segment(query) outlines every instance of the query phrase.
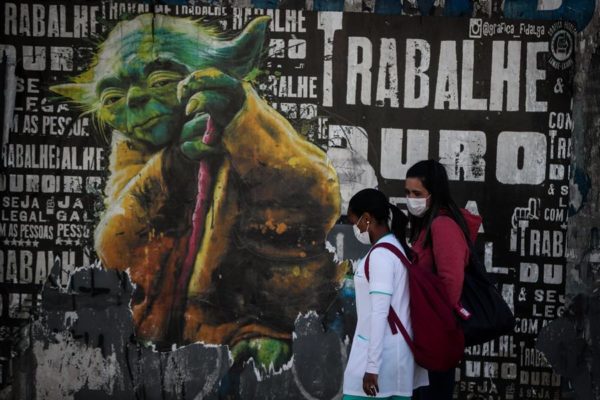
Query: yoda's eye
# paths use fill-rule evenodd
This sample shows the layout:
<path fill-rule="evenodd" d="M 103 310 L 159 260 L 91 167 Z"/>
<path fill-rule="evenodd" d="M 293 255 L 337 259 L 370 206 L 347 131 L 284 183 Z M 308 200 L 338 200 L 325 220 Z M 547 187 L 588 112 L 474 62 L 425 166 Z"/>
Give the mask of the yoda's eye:
<path fill-rule="evenodd" d="M 183 77 L 181 73 L 173 71 L 165 70 L 159 70 L 151 73 L 148 77 L 148 86 L 151 88 L 158 88 L 166 86 L 175 83 L 179 82 Z"/>
<path fill-rule="evenodd" d="M 158 87 L 162 87 L 172 83 L 175 81 L 171 80 L 168 80 L 164 79 L 166 80 L 160 80 L 153 82 L 152 82 L 150 86 L 154 88 Z"/>
<path fill-rule="evenodd" d="M 100 98 L 101 104 L 105 106 L 109 106 L 114 104 L 123 98 L 124 94 L 123 90 L 119 89 L 106 89 L 102 94 Z"/>
<path fill-rule="evenodd" d="M 117 102 L 121 97 L 119 96 L 112 96 L 103 100 L 103 104 L 106 105 L 111 105 Z"/>

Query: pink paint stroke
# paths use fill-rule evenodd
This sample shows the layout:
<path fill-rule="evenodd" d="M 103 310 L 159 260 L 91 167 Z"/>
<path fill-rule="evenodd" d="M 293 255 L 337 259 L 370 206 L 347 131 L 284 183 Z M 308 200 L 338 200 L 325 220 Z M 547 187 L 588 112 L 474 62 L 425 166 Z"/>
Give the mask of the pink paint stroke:
<path fill-rule="evenodd" d="M 182 300 L 183 300 L 195 262 L 195 261 L 204 232 L 207 210 L 210 203 L 213 179 L 211 168 L 207 160 L 201 160 L 199 164 L 198 177 L 197 183 L 198 189 L 195 207 L 192 218 L 192 232 L 189 238 L 186 257 L 183 264 L 176 291 L 178 299 L 177 306 L 183 306 Z M 202 139 L 203 143 L 209 145 L 215 144 L 218 139 L 218 133 L 212 118 L 209 117 L 206 129 Z"/>

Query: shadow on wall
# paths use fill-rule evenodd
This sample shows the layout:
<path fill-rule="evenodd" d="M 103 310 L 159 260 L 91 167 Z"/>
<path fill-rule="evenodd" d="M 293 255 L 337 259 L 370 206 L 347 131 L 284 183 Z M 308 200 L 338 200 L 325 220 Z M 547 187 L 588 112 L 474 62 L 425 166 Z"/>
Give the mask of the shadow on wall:
<path fill-rule="evenodd" d="M 594 388 L 598 387 L 598 376 L 600 376 L 600 359 L 597 355 L 600 351 L 600 295 L 597 291 L 591 295 L 579 294 L 571 301 L 564 315 L 548 324 L 539 334 L 536 348 L 544 354 L 554 370 L 563 377 L 568 379 L 574 394 L 573 399 L 583 400 L 599 398 Z"/>
<path fill-rule="evenodd" d="M 575 124 L 573 135 L 573 153 L 575 162 L 572 166 L 573 173 L 571 177 L 570 194 L 568 251 L 572 253 L 567 271 L 566 293 L 569 300 L 564 315 L 547 325 L 540 333 L 536 347 L 543 352 L 555 371 L 570 381 L 575 399 L 600 399 L 600 298 L 600 236 L 598 222 L 598 188 L 592 182 L 597 182 L 599 161 L 597 156 L 598 152 L 600 98 L 597 93 L 600 82 L 600 48 L 597 43 L 598 15 L 596 11 L 596 17 L 586 31 L 590 33 L 580 36 L 580 54 L 578 60 L 580 64 L 575 81 L 579 92 L 575 97 L 575 104 L 573 108 Z M 582 12 L 586 9 L 574 5 L 589 1 L 561 1 L 562 6 L 571 4 L 570 13 Z M 581 24 L 589 24 L 590 18 L 578 21 L 578 29 L 583 30 Z"/>

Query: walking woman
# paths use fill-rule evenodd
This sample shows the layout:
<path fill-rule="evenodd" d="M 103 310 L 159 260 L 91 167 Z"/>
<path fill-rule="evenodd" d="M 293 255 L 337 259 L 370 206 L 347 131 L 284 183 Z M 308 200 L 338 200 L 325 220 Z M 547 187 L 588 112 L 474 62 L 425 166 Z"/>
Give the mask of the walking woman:
<path fill-rule="evenodd" d="M 408 332 L 412 334 L 409 312 L 409 294 L 406 268 L 397 256 L 385 248 L 372 249 L 369 260 L 369 280 L 365 274 L 365 257 L 357 265 L 354 276 L 357 314 L 358 321 L 347 366 L 344 375 L 343 400 L 364 399 L 368 396 L 398 400 L 410 399 L 415 388 L 427 384 L 427 372 L 416 364 L 410 349 L 401 334 L 392 334 L 387 318 L 391 305 Z M 407 217 L 395 206 L 391 205 L 383 193 L 374 189 L 364 189 L 353 196 L 349 203 L 348 218 L 353 225 L 355 235 L 358 241 L 369 246 L 385 242 L 393 245 L 405 254 L 409 251 L 406 241 L 406 231 Z"/>
<path fill-rule="evenodd" d="M 425 160 L 414 164 L 407 172 L 405 186 L 410 225 L 410 239 L 412 243 L 413 261 L 416 267 L 429 269 L 436 272 L 445 285 L 451 306 L 458 306 L 464 278 L 464 272 L 469 260 L 470 252 L 469 243 L 474 243 L 482 218 L 457 207 L 450 194 L 448 178 L 444 166 L 435 160 Z M 452 400 L 456 372 L 452 369 L 444 372 L 429 372 L 429 386 L 418 390 L 415 397 L 420 400 Z"/>

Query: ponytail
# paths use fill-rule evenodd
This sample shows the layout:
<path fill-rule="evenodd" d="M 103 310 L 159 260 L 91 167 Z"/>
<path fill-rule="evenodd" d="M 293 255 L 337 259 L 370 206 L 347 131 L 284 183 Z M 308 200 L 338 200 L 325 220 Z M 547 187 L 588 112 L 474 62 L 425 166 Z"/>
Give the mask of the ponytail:
<path fill-rule="evenodd" d="M 409 259 L 413 258 L 412 257 L 412 252 L 407 242 L 407 231 L 408 217 L 396 206 L 388 202 L 389 209 L 392 217 L 391 220 L 391 225 L 390 229 L 404 249 Z"/>

